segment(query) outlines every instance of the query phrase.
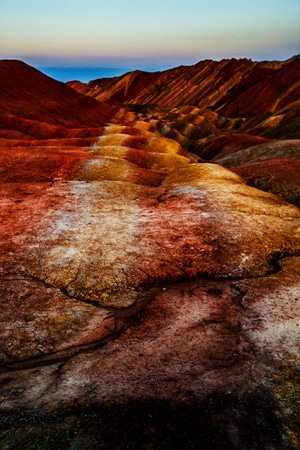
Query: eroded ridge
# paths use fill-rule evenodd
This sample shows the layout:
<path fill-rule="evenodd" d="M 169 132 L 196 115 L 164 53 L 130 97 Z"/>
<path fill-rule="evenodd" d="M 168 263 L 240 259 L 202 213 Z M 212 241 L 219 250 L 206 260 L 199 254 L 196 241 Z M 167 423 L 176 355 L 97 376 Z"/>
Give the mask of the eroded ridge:
<path fill-rule="evenodd" d="M 66 183 L 58 182 L 51 185 L 45 196 L 62 200 L 59 208 L 47 208 L 34 233 L 34 239 L 30 238 L 23 259 L 25 269 L 30 275 L 64 291 L 70 297 L 97 302 L 101 305 L 120 308 L 130 306 L 138 300 L 143 290 L 166 283 L 191 279 L 202 275 L 227 278 L 262 276 L 274 270 L 274 261 L 283 256 L 297 254 L 299 247 L 299 210 L 276 196 L 259 191 L 246 185 L 243 179 L 229 170 L 215 164 L 192 163 L 187 153 L 174 141 L 159 137 L 145 128 L 148 123 L 138 123 L 136 127 L 107 126 L 104 133 L 92 149 L 94 156 L 83 163 L 76 179 Z"/>
<path fill-rule="evenodd" d="M 48 411 L 60 407 L 93 403 L 111 405 L 121 402 L 174 399 L 185 403 L 194 397 L 203 402 L 211 394 L 241 396 L 256 389 L 266 376 L 287 366 L 293 367 L 298 359 L 297 328 L 299 289 L 299 209 L 278 197 L 246 185 L 246 181 L 235 173 L 216 164 L 199 163 L 176 142 L 159 136 L 149 122 L 138 121 L 130 125 L 107 125 L 99 139 L 80 160 L 77 170 L 46 183 L 7 183 L 1 187 L 8 196 L 2 196 L 1 246 L 3 250 L 1 272 L 2 332 L 0 337 L 2 374 L 1 405 L 3 411 L 19 408 L 27 410 L 34 404 L 40 410 Z"/>

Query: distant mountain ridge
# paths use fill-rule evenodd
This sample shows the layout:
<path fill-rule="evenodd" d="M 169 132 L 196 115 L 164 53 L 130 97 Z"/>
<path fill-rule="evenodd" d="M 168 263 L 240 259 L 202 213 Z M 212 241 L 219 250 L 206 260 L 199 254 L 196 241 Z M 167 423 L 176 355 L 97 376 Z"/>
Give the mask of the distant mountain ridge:
<path fill-rule="evenodd" d="M 217 135 L 233 131 L 270 138 L 300 138 L 300 56 L 295 56 L 284 62 L 273 61 L 255 62 L 248 59 L 231 59 L 219 61 L 205 60 L 191 66 L 180 66 L 166 71 L 150 73 L 139 71 L 130 72 L 122 76 L 109 79 L 98 79 L 85 84 L 78 82 L 68 82 L 69 86 L 102 102 L 124 105 L 136 111 L 154 111 L 162 119 L 167 121 L 169 126 L 174 127 L 188 138 L 201 139 L 211 135 Z"/>
<path fill-rule="evenodd" d="M 268 111 L 274 111 L 277 106 L 284 107 L 292 98 L 299 99 L 300 91 L 299 75 L 300 71 L 300 56 L 296 56 L 286 61 L 281 62 L 273 61 L 255 62 L 249 59 L 230 59 L 218 61 L 204 60 L 192 66 L 181 66 L 159 72 L 145 72 L 138 70 L 132 71 L 118 77 L 92 80 L 86 84 L 72 81 L 67 84 L 78 90 L 84 89 L 84 92 L 100 101 L 119 102 L 119 103 L 156 104 L 162 107 L 172 108 L 189 104 L 197 107 L 201 110 L 209 107 L 221 112 L 233 115 L 239 114 L 247 114 L 251 115 Z M 258 102 L 254 95 L 263 91 L 266 97 Z M 244 104 L 248 94 L 252 96 L 253 106 Z M 266 85 L 271 81 L 274 86 L 272 92 L 266 91 Z M 278 102 L 278 96 L 282 98 Z M 230 108 L 226 107 L 230 102 Z M 288 92 L 285 91 L 288 85 Z"/>

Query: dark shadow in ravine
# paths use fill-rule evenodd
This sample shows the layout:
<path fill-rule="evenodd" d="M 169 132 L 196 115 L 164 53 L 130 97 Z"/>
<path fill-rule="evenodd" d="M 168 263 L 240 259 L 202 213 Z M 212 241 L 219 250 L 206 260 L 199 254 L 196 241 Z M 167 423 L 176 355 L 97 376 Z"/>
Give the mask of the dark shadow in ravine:
<path fill-rule="evenodd" d="M 63 450 L 70 449 L 146 449 L 150 450 L 167 449 L 224 450 L 228 449 L 247 450 L 280 449 L 282 450 L 292 448 L 283 438 L 283 427 L 275 412 L 278 407 L 265 389 L 259 388 L 254 392 L 249 393 L 240 398 L 236 398 L 230 393 L 212 395 L 203 402 L 182 403 L 165 401 L 144 401 L 106 407 L 88 404 L 85 409 L 63 409 L 50 414 L 36 412 L 29 415 L 14 413 L 0 414 L 1 436 L 0 440 L 1 448 L 30 450 L 36 448 Z"/>

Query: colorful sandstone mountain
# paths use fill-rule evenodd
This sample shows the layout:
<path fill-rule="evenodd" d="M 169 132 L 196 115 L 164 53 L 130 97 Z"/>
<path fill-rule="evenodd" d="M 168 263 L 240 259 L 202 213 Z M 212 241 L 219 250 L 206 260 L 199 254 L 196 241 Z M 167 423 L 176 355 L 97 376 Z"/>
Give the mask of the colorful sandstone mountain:
<path fill-rule="evenodd" d="M 299 442 L 299 386 L 297 382 L 299 359 L 300 239 L 299 181 L 300 177 L 299 92 L 299 57 L 282 63 L 256 63 L 248 60 L 208 61 L 155 74 L 135 72 L 111 80 L 63 84 L 18 61 L 0 61 L 0 180 L 1 196 L 0 255 L 1 328 L 0 335 L 0 419 L 3 448 L 143 448 L 282 449 L 298 448 Z"/>

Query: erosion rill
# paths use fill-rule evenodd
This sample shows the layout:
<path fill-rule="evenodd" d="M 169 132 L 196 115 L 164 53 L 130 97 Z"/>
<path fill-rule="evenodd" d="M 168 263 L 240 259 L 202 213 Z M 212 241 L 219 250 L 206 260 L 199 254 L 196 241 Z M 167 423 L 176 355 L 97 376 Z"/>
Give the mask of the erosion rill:
<path fill-rule="evenodd" d="M 205 162 L 183 149 L 179 142 L 162 136 L 161 129 L 144 115 L 108 106 L 106 123 L 85 133 L 86 144 L 73 134 L 57 140 L 2 140 L 1 154 L 0 291 L 1 308 L 0 441 L 2 449 L 65 448 L 200 449 L 296 449 L 299 445 L 299 383 L 297 368 L 299 364 L 300 209 L 280 196 L 255 188 L 252 164 L 231 170 L 215 163 Z"/>

